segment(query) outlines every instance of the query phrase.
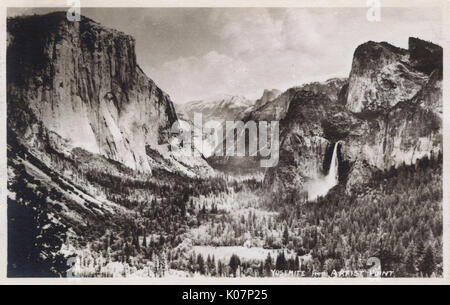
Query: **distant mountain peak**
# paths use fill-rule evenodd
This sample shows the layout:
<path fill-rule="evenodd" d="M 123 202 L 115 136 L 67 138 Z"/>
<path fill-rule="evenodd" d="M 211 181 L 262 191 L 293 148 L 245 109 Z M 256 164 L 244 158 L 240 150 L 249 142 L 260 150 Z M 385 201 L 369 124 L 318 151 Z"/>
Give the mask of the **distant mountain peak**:
<path fill-rule="evenodd" d="M 255 104 L 254 108 L 256 109 L 261 107 L 267 103 L 274 100 L 275 99 L 279 96 L 280 96 L 282 92 L 280 90 L 276 89 L 265 89 L 261 98 L 256 101 Z"/>
<path fill-rule="evenodd" d="M 244 112 L 248 111 L 249 108 L 253 106 L 254 102 L 243 96 L 227 94 L 218 94 L 202 100 L 197 100 L 182 104 L 177 105 L 177 111 L 186 115 L 188 119 L 193 119 L 194 113 L 202 113 L 204 120 L 216 120 L 220 121 L 229 120 L 238 120 Z"/>

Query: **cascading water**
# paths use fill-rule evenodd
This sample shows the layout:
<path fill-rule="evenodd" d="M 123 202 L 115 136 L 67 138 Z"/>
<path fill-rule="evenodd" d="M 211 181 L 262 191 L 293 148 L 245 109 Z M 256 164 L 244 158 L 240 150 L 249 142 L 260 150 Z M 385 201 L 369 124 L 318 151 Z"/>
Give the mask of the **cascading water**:
<path fill-rule="evenodd" d="M 339 142 L 334 144 L 333 152 L 328 174 L 325 176 L 316 179 L 306 184 L 306 188 L 308 192 L 308 201 L 314 200 L 320 196 L 325 196 L 331 188 L 338 184 L 339 175 L 338 172 L 338 165 L 337 150 Z"/>
<path fill-rule="evenodd" d="M 329 187 L 330 190 L 333 187 L 338 184 L 339 175 L 338 174 L 338 164 L 337 153 L 338 143 L 336 143 L 334 147 L 333 152 L 332 159 L 330 165 L 329 172 L 326 177 L 326 183 Z"/>

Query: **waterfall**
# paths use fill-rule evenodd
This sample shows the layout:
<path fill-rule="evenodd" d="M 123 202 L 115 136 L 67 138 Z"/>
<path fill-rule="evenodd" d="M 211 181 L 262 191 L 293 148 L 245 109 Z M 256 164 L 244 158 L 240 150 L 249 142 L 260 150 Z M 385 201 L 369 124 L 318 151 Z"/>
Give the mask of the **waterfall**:
<path fill-rule="evenodd" d="M 339 179 L 338 172 L 338 165 L 337 152 L 338 144 L 337 142 L 334 146 L 332 158 L 329 169 L 329 172 L 326 177 L 326 183 L 329 187 L 330 190 L 333 187 L 338 184 L 338 177 Z"/>
<path fill-rule="evenodd" d="M 308 192 L 308 201 L 314 200 L 320 196 L 325 196 L 331 188 L 338 184 L 339 173 L 338 172 L 338 165 L 337 150 L 339 142 L 337 142 L 334 146 L 328 174 L 325 176 L 320 177 L 306 184 L 306 188 Z"/>

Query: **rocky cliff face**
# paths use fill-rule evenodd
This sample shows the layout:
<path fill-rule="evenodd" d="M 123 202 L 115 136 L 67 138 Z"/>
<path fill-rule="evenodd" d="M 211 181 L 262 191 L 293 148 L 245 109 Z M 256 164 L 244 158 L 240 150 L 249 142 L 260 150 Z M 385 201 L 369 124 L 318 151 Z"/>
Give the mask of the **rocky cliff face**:
<path fill-rule="evenodd" d="M 8 69 L 8 124 L 24 142 L 33 147 L 48 145 L 55 149 L 69 154 L 74 147 L 80 147 L 92 153 L 99 154 L 138 170 L 151 171 L 151 165 L 145 150 L 149 147 L 155 147 L 168 144 L 170 127 L 177 119 L 174 107 L 169 97 L 150 79 L 144 73 L 136 63 L 135 41 L 132 37 L 111 29 L 106 29 L 95 22 L 83 17 L 80 22 L 69 22 L 64 13 L 55 13 L 50 15 L 8 19 L 8 49 L 7 53 Z"/>
<path fill-rule="evenodd" d="M 384 42 L 380 43 L 368 42 L 358 47 L 355 52 L 350 76 L 348 94 L 346 100 L 347 108 L 353 112 L 360 112 L 372 110 L 388 109 L 403 101 L 408 101 L 417 96 L 420 91 L 427 85 L 426 91 L 430 91 L 432 86 L 439 86 L 439 79 L 442 79 L 442 59 L 443 53 L 442 48 L 434 44 L 415 38 L 410 38 L 408 50 L 398 48 Z M 432 95 L 434 102 L 425 103 L 439 111 L 438 97 Z M 439 93 L 439 88 L 434 92 Z M 424 96 L 429 95 L 425 92 Z"/>
<path fill-rule="evenodd" d="M 274 189 L 276 193 L 304 192 L 304 183 L 327 172 L 334 144 L 339 143 L 338 155 L 340 180 L 347 183 L 348 190 L 369 180 L 373 170 L 384 170 L 404 164 L 414 164 L 416 160 L 425 157 L 436 157 L 442 149 L 442 49 L 436 45 L 416 39 L 410 39 L 410 49 L 406 50 L 397 48 L 386 43 L 367 42 L 356 49 L 348 84 L 343 85 L 336 99 L 330 98 L 329 94 L 305 88 L 293 96 L 285 117 L 281 122 L 280 164 L 266 173 L 266 184 Z"/>
<path fill-rule="evenodd" d="M 267 170 L 265 180 L 266 185 L 272 189 L 274 193 L 287 194 L 306 191 L 302 188 L 308 181 L 316 179 L 327 173 L 333 147 L 336 142 L 355 134 L 361 125 L 360 121 L 337 100 L 333 100 L 325 94 L 302 89 L 293 98 L 287 111 L 286 117 L 280 121 L 281 138 L 280 145 L 280 160 L 276 167 Z M 339 156 L 342 164 L 342 156 L 340 152 Z"/>
<path fill-rule="evenodd" d="M 416 95 L 428 79 L 427 75 L 416 69 L 412 66 L 409 59 L 410 53 L 406 50 L 394 47 L 386 43 L 381 43 L 369 42 L 358 47 L 355 52 L 349 80 L 349 88 L 347 100 L 347 108 L 353 112 L 361 112 L 367 110 L 372 110 L 387 109 L 394 106 L 399 102 L 409 100 Z"/>
<path fill-rule="evenodd" d="M 342 92 L 346 91 L 342 89 L 347 85 L 347 78 L 333 78 L 323 82 L 315 82 L 292 88 L 289 89 L 272 99 L 277 92 L 266 90 L 263 95 L 263 97 L 256 102 L 252 110 L 241 119 L 245 122 L 252 121 L 258 122 L 263 121 L 269 122 L 274 121 L 279 121 L 285 118 L 289 113 L 291 104 L 302 92 L 319 93 L 331 103 L 340 103 Z M 260 157 L 250 157 L 217 157 L 209 158 L 208 161 L 213 167 L 233 172 L 238 171 L 238 172 L 245 171 L 247 172 L 262 171 L 266 170 L 260 167 Z M 248 147 L 248 137 L 245 138 L 246 144 Z M 221 147 L 227 147 L 224 142 Z M 280 128 L 287 129 L 281 124 Z M 314 125 L 315 122 L 307 121 Z M 309 162 L 305 159 L 305 164 Z M 283 163 L 287 166 L 288 163 Z"/>
<path fill-rule="evenodd" d="M 371 165 L 384 170 L 392 166 L 397 166 L 402 163 L 411 164 L 424 156 L 437 153 L 442 147 L 441 135 L 442 123 L 441 119 L 442 111 L 442 48 L 431 43 L 410 37 L 408 50 L 399 49 L 386 43 L 374 43 L 370 42 L 358 47 L 355 53 L 350 79 L 346 107 L 353 112 L 359 112 L 358 117 L 363 119 L 363 125 L 360 132 L 367 130 L 366 135 L 369 139 L 363 140 L 364 133 L 359 139 L 353 137 L 346 150 L 355 150 L 354 158 L 358 154 Z"/>

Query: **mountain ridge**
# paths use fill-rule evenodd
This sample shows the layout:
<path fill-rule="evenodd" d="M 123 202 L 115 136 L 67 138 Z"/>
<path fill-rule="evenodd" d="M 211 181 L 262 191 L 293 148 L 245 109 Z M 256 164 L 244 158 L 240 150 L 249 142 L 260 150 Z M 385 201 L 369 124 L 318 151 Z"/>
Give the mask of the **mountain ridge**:
<path fill-rule="evenodd" d="M 238 120 L 241 115 L 250 109 L 254 102 L 243 96 L 227 94 L 220 94 L 222 95 L 213 96 L 206 99 L 192 101 L 182 104 L 174 104 L 178 112 L 185 116 L 187 120 L 193 120 L 194 116 L 194 113 L 201 113 L 203 116 L 203 121 L 216 120 L 220 122 L 232 120 Z"/>
<path fill-rule="evenodd" d="M 417 56 L 412 62 L 410 51 L 392 46 L 386 43 L 369 42 L 357 47 L 348 84 L 343 86 L 338 100 L 331 100 L 321 93 L 303 89 L 290 102 L 286 117 L 280 121 L 281 128 L 280 162 L 277 167 L 269 169 L 265 178 L 265 184 L 277 194 L 290 193 L 301 193 L 306 182 L 325 172 L 327 161 L 330 157 L 330 151 L 335 143 L 339 143 L 338 152 L 340 181 L 347 185 L 347 192 L 368 182 L 374 172 L 378 170 L 385 171 L 403 164 L 413 164 L 420 158 L 436 158 L 442 151 L 442 121 L 440 113 L 442 105 L 442 89 L 439 64 L 429 75 L 416 69 Z M 425 52 L 421 61 L 442 63 L 442 58 L 427 58 L 433 54 Z M 435 54 L 443 54 L 437 50 Z M 416 45 L 421 43 L 416 40 Z"/>

